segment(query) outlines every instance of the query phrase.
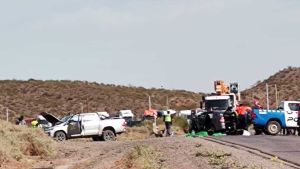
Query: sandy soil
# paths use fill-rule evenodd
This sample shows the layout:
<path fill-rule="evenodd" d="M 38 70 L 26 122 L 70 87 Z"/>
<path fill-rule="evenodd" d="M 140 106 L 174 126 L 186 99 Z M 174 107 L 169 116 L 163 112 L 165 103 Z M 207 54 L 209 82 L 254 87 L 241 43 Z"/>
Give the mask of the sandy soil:
<path fill-rule="evenodd" d="M 162 156 L 158 162 L 160 162 L 162 167 L 160 168 L 178 169 L 187 168 L 192 169 L 196 169 L 200 168 L 204 169 L 219 168 L 258 168 L 275 169 L 282 168 L 287 169 L 290 167 L 282 165 L 282 162 L 271 159 L 265 159 L 243 150 L 241 150 L 211 142 L 200 138 L 186 138 L 182 136 L 176 136 L 178 137 L 164 138 L 154 138 L 138 141 L 128 141 L 120 142 L 122 141 L 108 142 L 95 142 L 88 140 L 71 140 L 58 144 L 58 153 L 56 157 L 52 159 L 45 159 L 38 162 L 34 167 L 35 168 L 73 169 L 102 169 L 117 168 L 117 162 L 120 166 L 120 161 L 137 145 L 148 145 L 154 147 Z"/>

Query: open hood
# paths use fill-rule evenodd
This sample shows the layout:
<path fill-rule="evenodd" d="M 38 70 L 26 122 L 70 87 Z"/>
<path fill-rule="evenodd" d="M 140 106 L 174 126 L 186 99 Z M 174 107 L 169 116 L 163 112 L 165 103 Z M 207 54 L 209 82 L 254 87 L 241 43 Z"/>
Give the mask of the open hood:
<path fill-rule="evenodd" d="M 41 115 L 49 122 L 50 122 L 53 126 L 57 123 L 61 121 L 56 117 L 51 114 L 44 112 L 42 112 Z"/>

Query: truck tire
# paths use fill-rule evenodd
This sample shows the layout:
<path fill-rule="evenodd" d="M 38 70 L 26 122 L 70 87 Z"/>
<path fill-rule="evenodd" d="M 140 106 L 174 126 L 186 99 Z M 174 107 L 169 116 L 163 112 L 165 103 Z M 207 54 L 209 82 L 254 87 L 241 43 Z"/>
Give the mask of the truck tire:
<path fill-rule="evenodd" d="M 276 121 L 272 121 L 268 122 L 268 123 L 266 127 L 266 130 L 268 134 L 273 135 L 277 135 L 281 130 L 281 125 Z"/>
<path fill-rule="evenodd" d="M 59 131 L 55 133 L 55 140 L 60 141 L 65 141 L 67 139 L 66 135 L 63 131 Z"/>
<path fill-rule="evenodd" d="M 105 141 L 115 141 L 116 139 L 115 133 L 112 131 L 108 129 L 109 130 L 104 130 L 102 134 L 102 140 Z"/>

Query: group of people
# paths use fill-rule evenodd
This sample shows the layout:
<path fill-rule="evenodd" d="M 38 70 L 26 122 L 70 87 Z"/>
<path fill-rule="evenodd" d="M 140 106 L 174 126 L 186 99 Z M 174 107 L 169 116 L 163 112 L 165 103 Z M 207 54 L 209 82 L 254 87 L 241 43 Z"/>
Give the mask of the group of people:
<path fill-rule="evenodd" d="M 20 125 L 24 126 L 28 124 L 26 122 L 23 115 L 22 115 L 18 118 L 17 118 L 15 123 L 16 125 Z M 30 121 L 30 125 L 33 129 L 34 128 L 38 127 L 39 124 L 38 119 L 31 119 Z"/>

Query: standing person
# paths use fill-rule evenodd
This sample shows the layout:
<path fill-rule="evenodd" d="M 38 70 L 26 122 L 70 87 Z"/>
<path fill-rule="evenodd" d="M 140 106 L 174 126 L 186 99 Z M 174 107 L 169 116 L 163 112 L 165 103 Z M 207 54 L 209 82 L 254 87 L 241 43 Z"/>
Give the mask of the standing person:
<path fill-rule="evenodd" d="M 248 118 L 248 113 L 251 112 L 251 108 L 247 106 L 243 105 L 245 104 L 240 104 L 236 109 L 237 114 L 238 112 L 238 117 L 241 130 L 242 129 L 247 130 L 248 126 L 247 128 Z"/>
<path fill-rule="evenodd" d="M 172 118 L 170 112 L 171 111 L 167 111 L 167 113 L 168 114 L 164 115 L 164 119 L 166 131 L 166 136 L 171 136 L 171 132 Z"/>
<path fill-rule="evenodd" d="M 196 129 L 196 126 L 197 128 L 196 123 L 196 110 L 191 110 L 191 115 L 189 121 L 189 133 L 192 133 L 194 131 L 195 133 Z"/>
<path fill-rule="evenodd" d="M 262 109 L 262 107 L 259 102 L 259 100 L 256 96 L 253 101 L 254 106 L 253 109 Z"/>

